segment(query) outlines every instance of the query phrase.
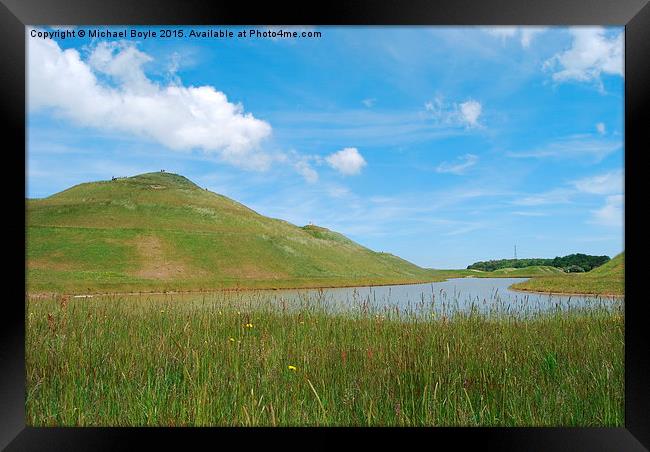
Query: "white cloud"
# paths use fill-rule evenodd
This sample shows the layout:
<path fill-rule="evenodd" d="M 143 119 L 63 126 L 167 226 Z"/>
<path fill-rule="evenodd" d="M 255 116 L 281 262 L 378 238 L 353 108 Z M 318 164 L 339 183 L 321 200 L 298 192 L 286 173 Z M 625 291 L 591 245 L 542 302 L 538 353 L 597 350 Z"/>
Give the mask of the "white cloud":
<path fill-rule="evenodd" d="M 482 104 L 475 100 L 469 99 L 464 102 L 451 104 L 446 102 L 440 97 L 436 97 L 433 101 L 429 101 L 425 103 L 425 110 L 434 120 L 438 125 L 451 126 L 482 127 L 478 120 L 482 113 Z"/>
<path fill-rule="evenodd" d="M 530 45 L 533 38 L 537 35 L 546 31 L 549 27 L 538 27 L 528 26 L 524 27 L 502 26 L 498 26 L 494 27 L 483 28 L 487 33 L 498 38 L 503 42 L 511 38 L 518 37 L 521 45 L 524 48 L 528 48 Z"/>
<path fill-rule="evenodd" d="M 604 123 L 600 122 L 596 124 L 596 128 L 599 134 L 604 135 L 606 132 L 606 127 Z"/>
<path fill-rule="evenodd" d="M 574 182 L 575 187 L 581 192 L 591 194 L 609 195 L 622 193 L 624 186 L 624 176 L 622 170 L 615 170 L 602 174 L 581 179 Z"/>
<path fill-rule="evenodd" d="M 330 166 L 339 172 L 345 175 L 354 175 L 360 173 L 361 169 L 367 164 L 365 160 L 356 148 L 346 148 L 329 155 L 325 159 Z"/>
<path fill-rule="evenodd" d="M 552 78 L 558 82 L 573 80 L 581 82 L 596 82 L 602 89 L 601 74 L 624 76 L 623 66 L 624 62 L 623 53 L 623 32 L 618 33 L 614 36 L 608 36 L 605 29 L 601 27 L 576 27 L 570 29 L 573 40 L 570 48 L 553 56 L 544 63 L 544 68 L 553 71 Z"/>
<path fill-rule="evenodd" d="M 368 108 L 370 108 L 374 106 L 376 102 L 376 99 L 374 98 L 369 98 L 361 100 L 362 104 Z"/>
<path fill-rule="evenodd" d="M 449 173 L 459 175 L 463 174 L 467 169 L 475 165 L 478 161 L 479 157 L 473 154 L 468 154 L 458 157 L 457 162 L 443 162 L 435 169 L 439 173 Z"/>
<path fill-rule="evenodd" d="M 49 109 L 78 125 L 145 137 L 173 150 L 186 150 L 198 149 L 217 156 L 224 161 L 243 168 L 262 170 L 269 166 L 273 158 L 260 149 L 260 143 L 271 134 L 271 127 L 267 122 L 257 119 L 251 113 L 245 113 L 242 105 L 229 102 L 225 94 L 210 86 L 183 86 L 177 83 L 162 85 L 148 78 L 142 67 L 153 59 L 129 43 L 100 43 L 92 51 L 87 61 L 83 61 L 79 53 L 73 49 L 62 50 L 56 42 L 46 39 L 28 39 L 28 98 L 30 111 Z M 103 81 L 100 75 L 111 82 Z"/>
<path fill-rule="evenodd" d="M 480 103 L 473 100 L 469 100 L 460 104 L 460 109 L 462 116 L 463 120 L 469 125 L 474 127 L 478 125 L 478 119 L 482 111 L 482 107 Z"/>
<path fill-rule="evenodd" d="M 622 226 L 624 219 L 624 215 L 623 211 L 624 205 L 624 197 L 621 193 L 617 195 L 612 195 L 607 197 L 605 201 L 605 205 L 601 208 L 592 212 L 593 214 L 593 222 L 601 225 L 614 227 L 618 226 Z"/>

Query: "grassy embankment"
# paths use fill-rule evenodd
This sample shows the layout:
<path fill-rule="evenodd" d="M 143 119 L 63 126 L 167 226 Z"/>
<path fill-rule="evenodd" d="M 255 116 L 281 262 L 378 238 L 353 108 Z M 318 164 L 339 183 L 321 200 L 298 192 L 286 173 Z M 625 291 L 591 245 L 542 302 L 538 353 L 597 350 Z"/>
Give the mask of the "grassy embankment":
<path fill-rule="evenodd" d="M 527 281 L 513 285 L 513 289 L 519 290 L 543 292 L 609 295 L 624 295 L 624 253 L 621 253 L 605 264 L 590 271 L 585 273 L 565 274 L 554 276 L 547 276 L 535 277 Z"/>
<path fill-rule="evenodd" d="M 344 425 L 619 426 L 624 425 L 624 330 L 622 309 L 530 315 L 526 320 L 507 314 L 491 319 L 474 314 L 444 319 L 427 314 L 416 321 L 405 313 L 361 311 L 346 316 L 327 314 L 318 303 L 293 311 L 265 304 L 244 292 L 226 300 L 215 294 L 182 304 L 170 296 L 155 298 L 141 297 L 29 300 L 26 319 L 27 425 Z"/>

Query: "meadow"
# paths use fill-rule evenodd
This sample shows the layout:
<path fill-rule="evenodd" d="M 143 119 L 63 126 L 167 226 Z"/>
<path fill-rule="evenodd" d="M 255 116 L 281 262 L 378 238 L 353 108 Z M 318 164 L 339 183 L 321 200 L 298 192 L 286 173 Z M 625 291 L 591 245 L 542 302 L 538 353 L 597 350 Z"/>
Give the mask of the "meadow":
<path fill-rule="evenodd" d="M 587 309 L 541 313 L 532 311 L 516 315 L 504 312 L 488 316 L 470 312 L 447 316 L 433 313 L 433 307 L 424 301 L 417 310 L 377 309 L 365 302 L 358 303 L 347 314 L 333 313 L 319 296 L 302 300 L 298 306 L 288 306 L 281 300 L 265 300 L 248 293 L 219 293 L 199 295 L 191 301 L 179 301 L 174 295 L 160 296 L 73 298 L 66 296 L 27 299 L 26 317 L 27 425 L 104 426 L 296 426 L 316 425 L 389 426 L 620 426 L 624 425 L 624 325 L 622 304 L 609 309 L 597 306 Z"/>

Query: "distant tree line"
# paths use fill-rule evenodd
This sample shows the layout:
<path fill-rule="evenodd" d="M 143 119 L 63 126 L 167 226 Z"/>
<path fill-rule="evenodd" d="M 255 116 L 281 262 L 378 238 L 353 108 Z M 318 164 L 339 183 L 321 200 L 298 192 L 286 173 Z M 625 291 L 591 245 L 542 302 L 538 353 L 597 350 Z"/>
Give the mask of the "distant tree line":
<path fill-rule="evenodd" d="M 595 256 L 578 253 L 569 255 L 562 257 L 556 257 L 552 259 L 537 258 L 523 259 L 504 259 L 484 261 L 479 261 L 468 266 L 467 269 L 487 271 L 492 271 L 503 268 L 521 268 L 531 266 L 550 266 L 563 269 L 566 272 L 586 272 L 604 264 L 610 260 L 610 256 Z"/>

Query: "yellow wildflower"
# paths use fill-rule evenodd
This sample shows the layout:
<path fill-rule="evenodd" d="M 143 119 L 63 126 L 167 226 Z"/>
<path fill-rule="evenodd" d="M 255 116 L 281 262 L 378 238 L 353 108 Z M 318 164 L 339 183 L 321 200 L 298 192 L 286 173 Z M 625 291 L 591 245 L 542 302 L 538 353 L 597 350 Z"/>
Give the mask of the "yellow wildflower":
<path fill-rule="evenodd" d="M 289 365 L 288 368 L 290 370 L 295 371 L 293 372 L 297 371 L 297 368 L 295 366 L 291 365 Z"/>
<path fill-rule="evenodd" d="M 232 337 L 230 337 L 229 340 L 231 342 L 235 342 L 235 339 Z"/>
<path fill-rule="evenodd" d="M 247 323 L 245 326 L 248 328 L 253 328 L 253 324 L 251 323 Z"/>

